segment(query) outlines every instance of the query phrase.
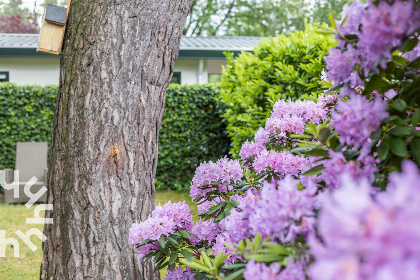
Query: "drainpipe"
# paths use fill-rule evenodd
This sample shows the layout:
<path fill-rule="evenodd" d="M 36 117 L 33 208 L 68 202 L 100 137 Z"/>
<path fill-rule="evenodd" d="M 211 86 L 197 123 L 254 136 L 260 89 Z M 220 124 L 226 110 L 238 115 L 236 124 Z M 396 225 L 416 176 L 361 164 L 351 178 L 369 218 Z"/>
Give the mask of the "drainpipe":
<path fill-rule="evenodd" d="M 203 78 L 204 64 L 204 60 L 202 59 L 199 60 L 198 73 L 198 77 L 197 82 L 198 84 L 202 84 L 203 82 Z"/>

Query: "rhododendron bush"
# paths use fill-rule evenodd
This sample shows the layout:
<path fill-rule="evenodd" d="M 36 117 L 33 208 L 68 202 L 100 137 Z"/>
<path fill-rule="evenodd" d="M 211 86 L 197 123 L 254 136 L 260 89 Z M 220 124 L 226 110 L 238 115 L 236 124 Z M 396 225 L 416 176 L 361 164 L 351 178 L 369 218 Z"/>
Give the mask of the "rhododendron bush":
<path fill-rule="evenodd" d="M 338 43 L 326 58 L 325 80 L 321 83 L 326 92 L 315 101 L 277 101 L 265 126 L 258 130 L 253 141 L 245 141 L 240 152 L 241 160 L 233 160 L 226 157 L 214 162 L 205 162 L 198 167 L 192 181 L 190 195 L 198 204 L 201 219 L 194 224 L 188 206 L 182 202 L 157 206 L 147 220 L 133 224 L 129 237 L 134 250 L 140 260 L 154 258 L 157 270 L 168 267 L 167 279 L 327 279 L 420 279 L 420 110 L 420 47 L 418 43 L 420 28 L 420 10 L 413 1 L 369 1 L 362 3 L 357 1 L 344 8 L 339 22 L 332 19 L 332 30 L 321 26 L 318 32 L 334 34 Z"/>

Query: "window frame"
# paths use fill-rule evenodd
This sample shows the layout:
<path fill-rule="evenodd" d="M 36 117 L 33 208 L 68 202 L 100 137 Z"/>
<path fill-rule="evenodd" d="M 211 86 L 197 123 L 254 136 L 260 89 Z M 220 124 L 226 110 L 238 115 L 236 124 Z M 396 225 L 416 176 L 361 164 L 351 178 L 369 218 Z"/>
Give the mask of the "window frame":
<path fill-rule="evenodd" d="M 171 79 L 171 80 L 175 77 L 177 78 L 178 82 L 170 82 L 170 84 L 180 84 L 181 86 L 181 79 L 182 77 L 181 72 L 173 72 Z"/>
<path fill-rule="evenodd" d="M 5 81 L 0 81 L 1 82 L 9 82 L 10 80 L 10 78 L 9 71 L 0 71 L 0 75 L 4 74 L 5 76 L 6 74 L 6 77 Z"/>

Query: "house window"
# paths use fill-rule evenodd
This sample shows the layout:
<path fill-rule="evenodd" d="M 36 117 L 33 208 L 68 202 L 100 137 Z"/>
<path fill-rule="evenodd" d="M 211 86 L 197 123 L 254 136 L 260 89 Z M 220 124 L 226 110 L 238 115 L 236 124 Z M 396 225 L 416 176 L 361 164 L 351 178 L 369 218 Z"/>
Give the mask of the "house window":
<path fill-rule="evenodd" d="M 170 83 L 173 84 L 173 83 L 177 84 L 181 84 L 181 72 L 174 72 L 171 79 Z"/>
<path fill-rule="evenodd" d="M 0 82 L 8 82 L 9 80 L 9 72 L 0 72 Z"/>

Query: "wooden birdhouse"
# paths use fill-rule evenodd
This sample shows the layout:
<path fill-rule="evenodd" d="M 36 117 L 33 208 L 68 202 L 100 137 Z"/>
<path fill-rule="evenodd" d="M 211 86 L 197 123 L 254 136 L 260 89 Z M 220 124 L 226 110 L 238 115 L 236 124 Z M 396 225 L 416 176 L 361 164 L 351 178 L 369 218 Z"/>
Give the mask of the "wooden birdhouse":
<path fill-rule="evenodd" d="M 67 10 L 66 8 L 50 4 L 47 4 L 45 10 L 40 34 L 39 39 L 37 51 L 40 52 L 55 55 L 59 55 L 61 51 L 62 47 L 68 14 L 68 12 L 70 5 L 70 0 L 68 2 Z"/>

